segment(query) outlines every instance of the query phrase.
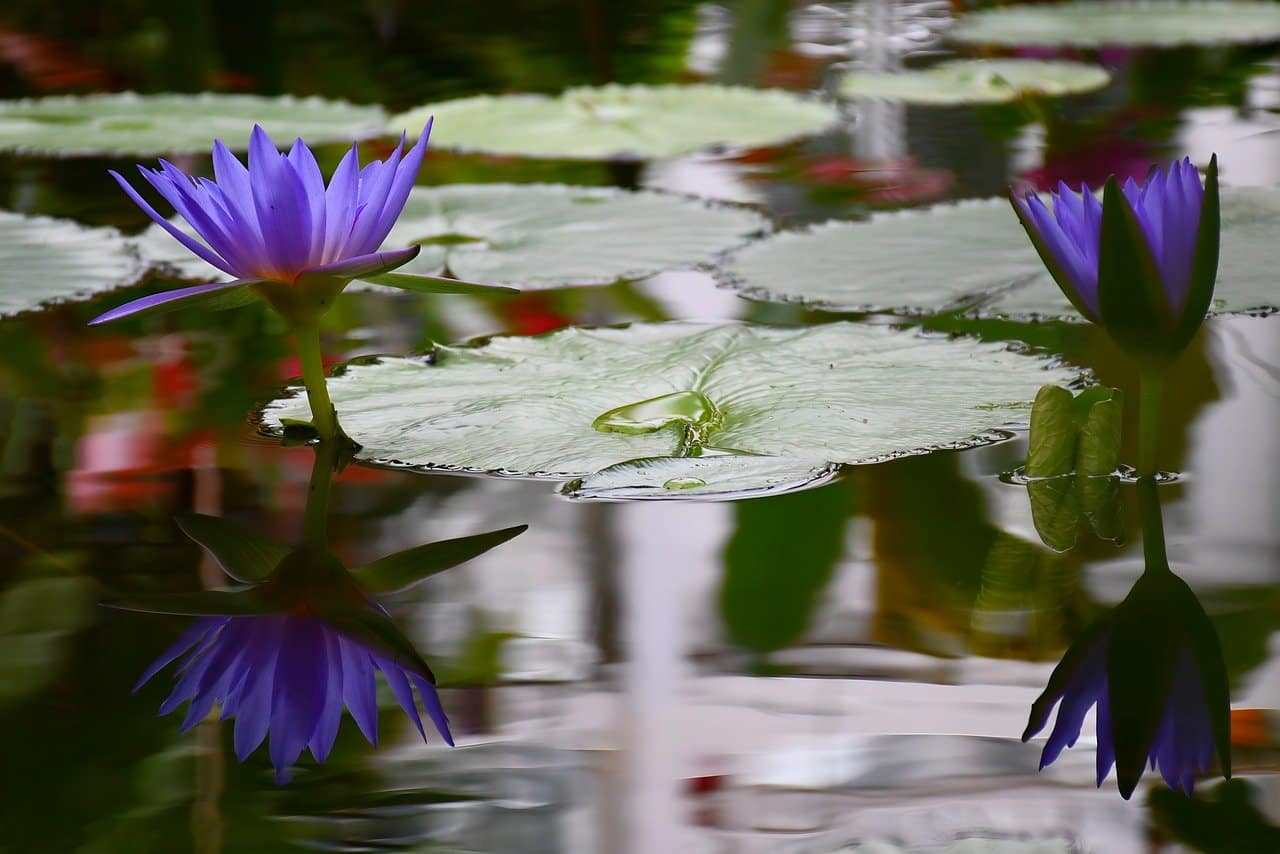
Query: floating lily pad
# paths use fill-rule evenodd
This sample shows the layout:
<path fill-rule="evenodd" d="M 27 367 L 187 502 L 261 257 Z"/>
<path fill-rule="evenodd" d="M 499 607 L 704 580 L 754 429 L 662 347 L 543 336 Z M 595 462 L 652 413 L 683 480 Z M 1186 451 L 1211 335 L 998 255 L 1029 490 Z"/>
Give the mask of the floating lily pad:
<path fill-rule="evenodd" d="M 30 217 L 0 210 L 0 270 L 5 270 L 0 289 L 0 317 L 35 309 L 47 304 L 82 298 L 135 282 L 144 274 L 145 266 L 132 250 L 126 238 L 115 229 L 87 227 L 72 221 L 45 217 Z"/>
<path fill-rule="evenodd" d="M 802 303 L 837 311 L 924 314 L 952 311 L 1020 320 L 1058 319 L 1084 322 L 1047 273 L 1006 199 L 987 199 L 877 215 L 859 222 L 833 221 L 802 231 L 782 233 L 744 249 L 722 269 L 722 280 L 751 298 Z M 1222 190 L 1222 236 L 1219 271 L 1213 309 L 1217 313 L 1263 311 L 1280 307 L 1280 288 L 1273 273 L 1276 235 L 1280 232 L 1280 189 L 1226 188 Z"/>
<path fill-rule="evenodd" d="M 609 86 L 572 88 L 556 96 L 521 94 L 471 97 L 423 106 L 392 118 L 391 127 L 419 126 L 430 116 L 435 115 L 432 143 L 438 147 L 516 156 L 568 159 L 648 159 L 678 156 L 716 145 L 746 148 L 773 145 L 821 131 L 837 121 L 837 112 L 828 104 L 782 91 L 708 85 L 668 86 Z"/>
<path fill-rule="evenodd" d="M 563 478 L 583 477 L 621 463 L 644 458 L 727 453 L 760 476 L 757 485 L 770 485 L 758 455 L 787 458 L 790 473 L 820 460 L 841 463 L 873 462 L 901 454 L 966 446 L 994 439 L 993 429 L 1028 416 L 1031 399 L 1043 383 L 1070 383 L 1078 373 L 1046 358 L 967 338 L 926 337 L 883 327 L 840 323 L 800 329 L 673 322 L 593 329 L 572 328 L 539 337 L 497 337 L 480 346 L 438 347 L 426 358 L 385 358 L 372 363 L 354 363 L 328 384 L 344 428 L 363 447 L 360 458 L 377 463 L 431 469 Z M 284 420 L 310 418 L 305 396 L 295 394 L 270 404 L 263 415 L 266 427 L 277 431 Z M 702 480 L 744 489 L 747 478 L 730 474 L 727 460 Z M 636 470 L 636 487 L 651 487 L 656 479 L 649 466 Z M 623 487 L 617 478 L 606 475 L 610 490 Z"/>
<path fill-rule="evenodd" d="M 705 262 L 769 228 L 767 219 L 750 209 L 653 191 L 632 191 L 559 185 L 462 184 L 414 188 L 399 220 L 384 244 L 390 248 L 422 243 L 422 253 L 401 271 L 433 275 L 446 270 L 464 280 L 516 285 L 528 289 L 611 283 Z M 138 239 L 142 256 L 186 278 L 214 281 L 230 278 L 189 252 L 155 224 Z"/>
<path fill-rule="evenodd" d="M 840 466 L 825 461 L 786 457 L 729 455 L 702 457 L 662 457 L 633 460 L 615 465 L 567 484 L 562 492 L 568 497 L 583 500 L 603 500 L 744 498 L 776 494 L 824 484 L 836 477 Z"/>
<path fill-rule="evenodd" d="M 1075 62 L 1022 59 L 979 59 L 949 61 L 921 70 L 910 70 L 893 73 L 852 72 L 841 81 L 839 92 L 844 97 L 870 97 L 933 106 L 1010 103 L 1032 96 L 1054 97 L 1087 92 L 1105 87 L 1111 78 L 1108 72 L 1100 67 Z"/>
<path fill-rule="evenodd" d="M 0 102 L 0 149 L 61 156 L 84 155 L 151 155 L 208 152 L 217 137 L 234 149 L 246 149 L 253 124 L 258 123 L 279 139 L 305 138 L 308 143 L 341 142 L 387 134 L 385 114 L 380 107 L 355 105 L 323 99 L 204 93 L 199 95 L 118 93 L 81 96 L 61 96 Z"/>
<path fill-rule="evenodd" d="M 1029 6 L 1003 6 L 962 15 L 950 36 L 962 42 L 1019 47 L 1031 45 L 1085 47 L 1118 46 L 1161 46 L 1254 43 L 1280 40 L 1280 5 L 1268 2 L 1187 2 L 1152 0 L 1148 2 L 1071 2 Z"/>

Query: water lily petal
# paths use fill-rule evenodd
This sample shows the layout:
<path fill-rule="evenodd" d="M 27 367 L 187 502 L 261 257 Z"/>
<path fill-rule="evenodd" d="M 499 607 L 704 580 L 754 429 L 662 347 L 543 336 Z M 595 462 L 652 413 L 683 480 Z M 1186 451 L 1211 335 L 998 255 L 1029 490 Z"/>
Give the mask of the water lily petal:
<path fill-rule="evenodd" d="M 228 262 L 211 249 L 184 232 L 159 214 L 117 171 L 109 170 L 112 176 L 130 199 L 154 221 L 190 251 L 217 268 L 231 275 L 237 275 Z"/>
<path fill-rule="evenodd" d="M 403 249 L 382 251 L 348 258 L 307 269 L 298 277 L 298 283 L 302 284 L 309 277 L 329 279 L 351 279 L 388 272 L 404 265 L 418 255 L 421 249 L 418 244 Z"/>
<path fill-rule="evenodd" d="M 255 298 L 248 288 L 259 280 L 236 279 L 228 282 L 199 285 L 163 292 L 134 300 L 103 313 L 89 321 L 89 325 L 97 325 L 141 313 L 158 314 L 196 305 L 211 311 L 221 310 L 240 306 L 250 302 Z"/>

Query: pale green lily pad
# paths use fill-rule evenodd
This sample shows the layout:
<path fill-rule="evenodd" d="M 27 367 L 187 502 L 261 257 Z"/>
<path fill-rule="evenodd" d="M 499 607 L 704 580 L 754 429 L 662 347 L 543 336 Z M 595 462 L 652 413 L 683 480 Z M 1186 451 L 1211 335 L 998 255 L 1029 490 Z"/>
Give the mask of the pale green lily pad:
<path fill-rule="evenodd" d="M 433 143 L 435 147 L 516 156 L 567 159 L 651 159 L 677 156 L 714 146 L 749 148 L 777 144 L 819 132 L 836 123 L 838 115 L 831 105 L 783 91 L 709 85 L 667 86 L 609 86 L 572 88 L 556 96 L 521 94 L 471 97 L 423 106 L 392 118 L 391 127 L 418 126 L 434 114 Z"/>
<path fill-rule="evenodd" d="M 828 483 L 838 474 L 839 465 L 817 460 L 787 457 L 726 455 L 701 457 L 662 457 L 633 460 L 615 465 L 566 484 L 562 494 L 577 500 L 611 500 L 736 499 L 778 494 Z"/>
<path fill-rule="evenodd" d="M 49 304 L 84 298 L 138 281 L 145 272 L 145 267 L 122 234 L 111 228 L 88 227 L 69 220 L 28 216 L 0 210 L 0 269 L 5 271 L 0 288 L 0 317 L 36 309 Z"/>
<path fill-rule="evenodd" d="M 231 149 L 246 150 L 253 125 L 257 123 L 279 140 L 305 139 L 309 143 L 342 142 L 388 134 L 383 108 L 314 98 L 268 97 L 254 95 L 202 93 L 198 95 L 118 93 L 0 101 L 0 150 L 63 156 L 88 155 L 123 155 L 142 156 L 210 152 L 213 139 L 222 139 Z"/>
<path fill-rule="evenodd" d="M 992 431 L 1012 421 L 1025 421 L 1036 390 L 1045 383 L 1071 383 L 1079 373 L 1051 360 L 968 338 L 927 337 L 883 327 L 840 323 L 800 329 L 673 322 L 610 328 L 572 328 L 539 337 L 497 337 L 480 346 L 437 347 L 428 358 L 385 358 L 372 363 L 354 363 L 328 384 L 345 431 L 364 447 L 358 457 L 370 462 L 430 469 L 562 478 L 580 477 L 638 458 L 731 451 L 751 465 L 755 455 L 846 463 L 874 462 L 901 454 L 965 446 L 995 439 Z M 630 413 L 650 418 L 659 398 L 673 401 L 671 424 L 645 433 L 595 429 L 594 423 L 609 412 L 615 427 Z M 294 394 L 267 406 L 262 423 L 277 432 L 283 420 L 310 418 L 305 396 Z M 685 418 L 701 407 L 710 413 L 693 432 Z M 698 395 L 705 397 L 706 407 L 688 405 Z"/>
<path fill-rule="evenodd" d="M 921 70 L 909 70 L 892 73 L 850 72 L 840 83 L 839 94 L 846 97 L 870 97 L 932 106 L 1011 103 L 1027 97 L 1055 97 L 1092 91 L 1105 87 L 1111 79 L 1109 73 L 1100 67 L 1074 62 L 1025 59 L 978 59 L 949 61 Z"/>
<path fill-rule="evenodd" d="M 413 189 L 402 215 L 383 245 L 391 249 L 421 242 L 422 253 L 400 271 L 435 276 L 445 270 L 462 280 L 512 285 L 527 289 L 604 284 L 701 264 L 769 229 L 768 220 L 749 208 L 707 202 L 667 193 L 558 185 L 458 184 Z M 142 256 L 184 278 L 213 281 L 231 278 L 190 253 L 156 224 L 137 239 Z M 174 222 L 190 232 L 186 223 Z"/>
<path fill-rule="evenodd" d="M 834 311 L 926 314 L 950 311 L 1028 321 L 1055 319 L 1084 322 L 1048 274 L 1006 199 L 986 199 L 876 215 L 865 221 L 831 221 L 806 230 L 779 234 L 744 249 L 721 269 L 721 280 L 753 299 L 801 303 Z M 1280 287 L 1273 273 L 1276 235 L 1280 233 L 1280 189 L 1223 188 L 1220 262 L 1213 310 L 1218 313 L 1263 312 L 1280 307 Z"/>
<path fill-rule="evenodd" d="M 1161 46 L 1257 43 L 1280 40 L 1280 5 L 1269 2 L 1187 2 L 1152 0 L 1148 2 L 1072 2 L 1027 6 L 1008 6 L 977 11 L 961 16 L 950 36 L 957 41 L 1011 47 L 1040 46 L 1089 47 L 1116 46 Z"/>

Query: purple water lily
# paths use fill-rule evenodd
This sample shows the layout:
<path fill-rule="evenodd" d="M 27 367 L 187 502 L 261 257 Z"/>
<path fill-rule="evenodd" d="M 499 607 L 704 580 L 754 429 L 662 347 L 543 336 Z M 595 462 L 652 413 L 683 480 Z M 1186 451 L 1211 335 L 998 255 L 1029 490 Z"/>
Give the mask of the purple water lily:
<path fill-rule="evenodd" d="M 1216 154 L 1210 161 L 1203 187 L 1195 167 L 1185 158 L 1164 169 L 1154 167 L 1141 185 L 1129 178 L 1122 187 L 1113 175 L 1106 181 L 1101 202 L 1083 185 L 1078 195 L 1062 182 L 1053 196 L 1052 212 L 1035 193 L 1012 194 L 1013 207 L 1040 257 L 1062 291 L 1086 318 L 1103 326 L 1114 340 L 1139 362 L 1142 374 L 1141 425 L 1139 473 L 1154 474 L 1158 427 L 1157 416 L 1164 368 L 1187 346 L 1203 322 L 1213 296 L 1219 258 L 1220 218 Z"/>
<path fill-rule="evenodd" d="M 1121 188 L 1114 176 L 1108 179 L 1102 202 L 1082 184 L 1078 194 L 1061 181 L 1052 196 L 1052 212 L 1034 192 L 1013 195 L 1013 208 L 1054 279 L 1076 308 L 1091 321 L 1105 325 L 1142 326 L 1146 344 L 1158 344 L 1172 335 L 1180 340 L 1190 324 L 1192 334 L 1203 318 L 1211 299 L 1217 265 L 1219 223 L 1215 156 L 1203 187 L 1195 166 L 1185 158 L 1164 168 L 1153 167 L 1143 184 L 1128 178 Z M 1124 316 L 1138 311 L 1142 316 Z"/>
<path fill-rule="evenodd" d="M 1122 603 L 1091 626 L 1068 650 L 1032 707 L 1023 742 L 1042 731 L 1056 704 L 1058 716 L 1042 751 L 1040 767 L 1045 768 L 1078 739 L 1086 712 L 1096 706 L 1096 779 L 1099 786 L 1115 765 L 1121 795 L 1129 799 L 1146 767 L 1157 768 L 1170 787 L 1191 794 L 1196 777 L 1211 770 L 1216 754 L 1224 775 L 1230 777 L 1229 703 L 1226 676 L 1216 632 L 1190 588 L 1158 560 L 1138 581 Z"/>
<path fill-rule="evenodd" d="M 141 175 L 197 233 L 199 240 L 167 220 L 117 172 L 110 172 L 133 202 L 192 253 L 235 278 L 227 282 L 184 288 L 138 299 L 100 315 L 91 322 L 100 323 L 198 298 L 215 308 L 249 301 L 252 288 L 293 321 L 310 307 L 317 314 L 352 279 L 383 274 L 406 263 L 418 254 L 420 246 L 378 251 L 405 205 L 425 153 L 431 126 L 430 121 L 412 148 L 404 152 L 404 137 L 386 161 L 373 161 L 361 168 L 355 143 L 341 160 L 327 187 L 313 153 L 299 138 L 286 155 L 280 152 L 265 130 L 256 125 L 251 133 L 247 168 L 220 140 L 213 143 L 214 180 L 192 177 L 162 158 L 159 170 L 138 166 Z"/>
<path fill-rule="evenodd" d="M 187 702 L 183 731 L 203 720 L 218 703 L 221 719 L 235 718 L 234 748 L 241 762 L 270 735 L 269 752 L 278 783 L 288 781 L 289 769 L 308 748 L 317 762 L 324 762 L 335 742 L 344 705 L 368 742 L 378 744 L 375 674 L 381 670 L 396 699 L 426 740 L 426 734 L 414 695 L 415 687 L 427 715 L 442 738 L 450 745 L 454 743 L 435 686 L 424 676 L 342 633 L 320 618 L 303 612 L 294 613 L 200 618 L 145 671 L 134 690 L 138 690 L 164 667 L 184 656 L 175 688 L 159 709 L 165 715 Z"/>

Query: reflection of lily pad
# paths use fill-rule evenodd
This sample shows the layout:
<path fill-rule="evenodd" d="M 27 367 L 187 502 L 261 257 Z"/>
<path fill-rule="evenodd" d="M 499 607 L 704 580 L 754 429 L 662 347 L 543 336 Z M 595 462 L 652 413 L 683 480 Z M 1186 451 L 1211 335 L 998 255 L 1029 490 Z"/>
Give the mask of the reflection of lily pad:
<path fill-rule="evenodd" d="M 659 457 L 634 460 L 618 464 L 569 483 L 563 491 L 568 497 L 587 500 L 742 498 L 793 491 L 826 483 L 836 476 L 838 466 L 824 461 L 787 457 L 728 455 L 702 457 Z"/>
<path fill-rule="evenodd" d="M 1141 2 L 1071 2 L 1030 6 L 1008 6 L 973 12 L 961 17 L 950 36 L 962 42 L 1018 47 L 1027 45 L 1092 47 L 1107 46 L 1161 46 L 1266 42 L 1280 40 L 1280 6 L 1269 2 L 1182 2 L 1178 0 L 1145 0 Z"/>
<path fill-rule="evenodd" d="M 567 285 L 604 284 L 710 261 L 716 254 L 736 246 L 769 227 L 765 218 L 747 208 L 719 205 L 666 193 L 552 185 L 463 184 L 413 189 L 403 214 L 384 245 L 392 248 L 422 242 L 422 254 L 401 271 L 432 275 L 447 267 L 452 275 L 466 280 L 516 285 L 533 289 Z M 145 257 L 191 279 L 213 280 L 229 278 L 190 253 L 155 224 L 138 241 Z"/>
<path fill-rule="evenodd" d="M 439 469 L 578 478 L 628 460 L 716 451 L 847 463 L 870 462 L 911 451 L 959 446 L 989 438 L 994 428 L 1027 415 L 1033 394 L 1045 382 L 1071 382 L 1076 373 L 1045 358 L 1015 353 L 1002 346 L 964 338 L 925 337 L 885 328 L 843 323 L 800 329 L 676 322 L 596 329 L 572 328 L 540 337 L 499 337 L 480 347 L 438 347 L 429 358 L 387 358 L 371 364 L 353 364 L 329 386 L 346 431 L 365 447 L 359 456 L 370 461 Z M 304 395 L 294 395 L 268 405 L 264 421 L 277 430 L 282 420 L 310 418 Z M 666 405 L 673 415 L 663 427 L 653 414 Z M 689 402 L 700 395 L 704 402 L 699 408 Z"/>
<path fill-rule="evenodd" d="M 72 221 L 42 217 L 29 217 L 0 210 L 0 268 L 6 272 L 0 290 L 0 316 L 32 310 L 46 304 L 80 298 L 135 282 L 141 277 L 144 267 L 130 248 L 126 238 L 114 229 L 86 227 Z"/>
<path fill-rule="evenodd" d="M 672 86 L 612 86 L 571 88 L 557 96 L 526 94 L 472 97 L 423 106 L 392 118 L 391 127 L 422 125 L 428 116 L 435 115 L 432 144 L 439 147 L 517 156 L 573 159 L 654 158 L 677 156 L 719 144 L 743 148 L 767 146 L 819 132 L 838 119 L 832 106 L 782 91 L 706 85 Z"/>
<path fill-rule="evenodd" d="M 870 97 L 936 106 L 990 103 L 1009 103 L 1031 96 L 1059 96 L 1092 91 L 1107 86 L 1111 76 L 1102 68 L 1074 62 L 1021 59 L 952 60 L 923 70 L 910 70 L 893 73 L 852 72 L 841 81 L 839 93 L 847 97 Z"/>
<path fill-rule="evenodd" d="M 276 97 L 204 93 L 199 95 L 142 95 L 122 93 L 81 96 L 65 96 L 0 102 L 0 149 L 55 155 L 125 154 L 138 156 L 209 151 L 213 139 L 220 138 L 231 148 L 247 148 L 250 130 L 256 122 L 278 138 L 304 137 L 309 143 L 343 142 L 387 133 L 383 109 L 312 98 Z"/>
<path fill-rule="evenodd" d="M 1024 320 L 1045 319 L 1082 320 L 1046 272 L 1006 199 L 988 199 L 878 215 L 861 222 L 832 221 L 804 231 L 782 233 L 742 250 L 726 267 L 724 275 L 729 284 L 751 298 L 799 302 L 840 311 L 883 311 L 917 314 L 951 311 Z M 1239 312 L 1280 307 L 1280 289 L 1271 270 L 1276 235 L 1280 229 L 1280 190 L 1248 188 L 1222 189 L 1222 237 L 1219 273 L 1213 309 L 1218 312 Z"/>

